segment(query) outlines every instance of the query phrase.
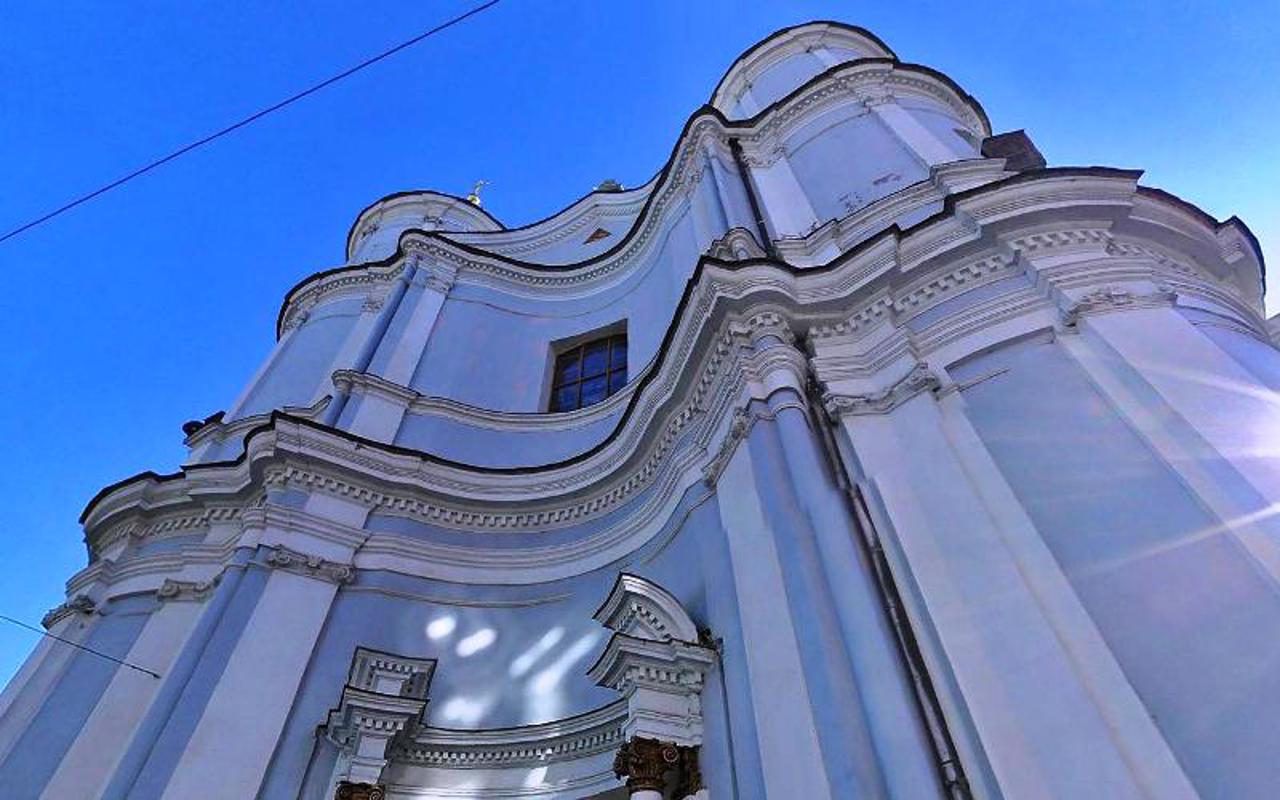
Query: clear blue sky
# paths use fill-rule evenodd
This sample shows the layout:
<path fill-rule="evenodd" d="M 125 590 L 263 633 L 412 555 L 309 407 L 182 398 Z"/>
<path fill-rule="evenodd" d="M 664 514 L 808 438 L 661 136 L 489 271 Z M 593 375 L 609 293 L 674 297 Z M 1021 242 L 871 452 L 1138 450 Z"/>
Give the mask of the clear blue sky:
<path fill-rule="evenodd" d="M 99 487 L 142 470 L 172 471 L 183 458 L 181 422 L 227 407 L 272 345 L 275 315 L 285 291 L 303 276 L 341 263 L 345 233 L 360 208 L 391 191 L 428 187 L 463 195 L 477 177 L 487 179 L 486 208 L 510 225 L 530 222 L 557 210 L 607 177 L 638 185 L 660 168 L 682 125 L 741 51 L 779 27 L 817 18 L 837 18 L 872 29 L 904 58 L 942 69 L 984 104 L 997 131 L 1025 127 L 1052 165 L 1100 164 L 1147 169 L 1145 183 L 1171 191 L 1220 218 L 1237 213 L 1253 228 L 1271 261 L 1280 263 L 1280 3 L 1074 2 L 1051 4 L 995 2 L 735 3 L 716 0 L 618 3 L 505 0 L 485 14 L 19 238 L 0 244 L 5 290 L 0 325 L 6 381 L 0 424 L 5 467 L 0 476 L 0 612 L 34 622 L 62 599 L 63 581 L 86 562 L 76 516 Z M 0 225 L 5 230 L 460 12 L 474 2 L 170 3 L 4 3 L 0 12 Z M 6 680 L 35 642 L 34 634 L 0 624 L 0 681 Z M 1274 264 L 1270 284 L 1280 287 L 1280 264 Z"/>

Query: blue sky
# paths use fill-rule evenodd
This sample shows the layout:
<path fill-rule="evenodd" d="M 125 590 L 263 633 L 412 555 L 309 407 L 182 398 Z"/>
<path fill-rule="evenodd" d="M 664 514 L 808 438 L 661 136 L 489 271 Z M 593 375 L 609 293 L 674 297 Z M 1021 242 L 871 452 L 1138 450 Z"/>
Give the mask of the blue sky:
<path fill-rule="evenodd" d="M 184 459 L 180 423 L 227 407 L 271 347 L 275 315 L 285 291 L 305 275 L 341 263 L 345 233 L 359 209 L 391 191 L 426 187 L 464 195 L 476 178 L 487 178 L 486 208 L 511 226 L 543 218 L 609 177 L 635 186 L 660 168 L 681 128 L 738 53 L 777 28 L 816 18 L 838 19 L 870 28 L 906 59 L 945 71 L 983 103 L 997 131 L 1025 128 L 1053 165 L 1100 164 L 1147 169 L 1144 183 L 1173 192 L 1220 218 L 1236 213 L 1252 227 L 1273 263 L 1280 254 L 1280 45 L 1274 35 L 1277 3 L 1076 2 L 1052 4 L 994 2 L 738 3 L 715 0 L 618 3 L 504 0 L 496 8 L 0 247 L 5 286 L 0 364 L 11 386 L 0 402 L 0 434 L 6 466 L 1 475 L 0 612 L 34 622 L 61 600 L 64 580 L 86 563 L 77 515 L 99 487 L 142 470 L 171 471 Z M 5 3 L 0 12 L 0 228 L 6 230 L 475 5 L 473 1 L 355 3 Z M 0 624 L 0 682 L 7 679 L 36 641 L 34 634 Z M 1280 287 L 1280 263 L 1274 263 L 1270 283 Z"/>

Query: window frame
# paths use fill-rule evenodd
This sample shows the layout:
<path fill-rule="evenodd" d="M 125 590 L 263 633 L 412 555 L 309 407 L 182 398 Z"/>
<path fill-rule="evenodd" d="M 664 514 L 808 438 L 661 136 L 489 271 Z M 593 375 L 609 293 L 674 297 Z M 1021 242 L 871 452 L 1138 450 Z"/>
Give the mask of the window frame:
<path fill-rule="evenodd" d="M 600 404 L 624 389 L 630 380 L 630 354 L 625 319 L 610 325 L 554 342 L 549 346 L 541 408 L 546 413 L 571 413 Z M 607 341 L 604 370 L 598 375 L 593 375 L 588 378 L 582 376 L 582 361 L 589 347 Z M 581 404 L 581 391 L 586 381 L 602 376 L 605 382 L 604 395 L 601 399 L 586 405 Z M 579 366 L 576 380 L 564 383 L 559 382 L 559 367 L 563 357 L 573 351 L 578 351 Z M 578 388 L 576 408 L 557 408 L 557 390 L 570 383 L 576 383 Z M 615 367 L 613 359 L 617 339 L 621 339 L 626 365 L 621 368 Z M 616 389 L 610 390 L 610 379 L 618 372 L 622 372 L 622 381 Z"/>

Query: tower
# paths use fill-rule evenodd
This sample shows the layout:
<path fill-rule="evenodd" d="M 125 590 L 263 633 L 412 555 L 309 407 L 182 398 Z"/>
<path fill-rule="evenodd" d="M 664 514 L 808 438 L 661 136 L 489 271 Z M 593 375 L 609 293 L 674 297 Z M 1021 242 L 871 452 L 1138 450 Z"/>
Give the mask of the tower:
<path fill-rule="evenodd" d="M 273 351 L 226 412 L 184 426 L 191 456 L 178 473 L 137 475 L 101 490 L 81 516 L 92 558 L 45 621 L 52 634 L 156 671 L 157 679 L 50 640 L 40 645 L 0 699 L 0 781 L 15 798 L 673 798 L 1266 797 L 1280 778 L 1269 728 L 1280 706 L 1277 523 L 1280 360 L 1262 311 L 1262 260 L 1256 241 L 1240 220 L 1218 221 L 1123 169 L 1049 166 L 1022 132 L 993 133 L 980 105 L 942 73 L 902 61 L 870 32 L 823 21 L 782 30 L 744 53 L 682 130 L 669 162 L 643 187 L 603 186 L 540 223 L 509 229 L 477 203 L 430 191 L 389 195 L 360 212 L 348 235 L 344 264 L 306 277 L 284 297 Z"/>

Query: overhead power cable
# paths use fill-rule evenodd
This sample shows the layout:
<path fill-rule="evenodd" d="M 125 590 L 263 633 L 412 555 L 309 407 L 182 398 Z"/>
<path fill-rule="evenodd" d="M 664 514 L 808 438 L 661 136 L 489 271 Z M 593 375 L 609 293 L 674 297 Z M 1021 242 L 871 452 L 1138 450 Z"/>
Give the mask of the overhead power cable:
<path fill-rule="evenodd" d="M 96 656 L 148 675 L 157 679 L 161 679 L 161 675 L 156 672 L 102 652 L 87 646 L 56 635 L 14 618 L 0 614 L 0 619 L 34 632 L 46 637 L 82 650 Z"/>
<path fill-rule="evenodd" d="M 501 0 L 490 0 L 326 79 L 310 87 L 256 112 L 235 123 L 193 142 L 122 177 L 14 229 L 0 236 L 2 242 L 49 221 L 66 212 L 182 156 L 317 92 L 496 5 Z"/>

